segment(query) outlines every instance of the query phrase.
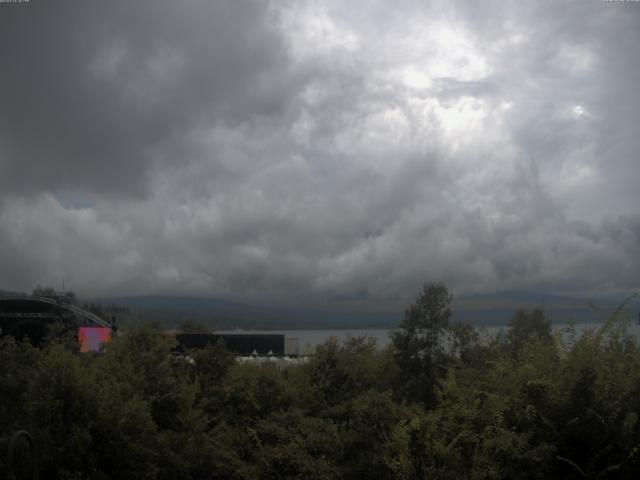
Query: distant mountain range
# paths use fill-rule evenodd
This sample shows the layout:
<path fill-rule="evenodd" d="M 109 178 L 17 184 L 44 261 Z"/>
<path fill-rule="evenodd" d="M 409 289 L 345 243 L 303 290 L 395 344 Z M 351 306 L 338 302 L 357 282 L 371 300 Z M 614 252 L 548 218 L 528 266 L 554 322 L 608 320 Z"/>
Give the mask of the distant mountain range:
<path fill-rule="evenodd" d="M 454 320 L 473 324 L 496 325 L 505 325 L 513 316 L 514 312 L 521 308 L 542 308 L 554 324 L 562 324 L 570 322 L 587 323 L 603 321 L 615 311 L 625 299 L 595 298 L 591 299 L 517 291 L 503 291 L 490 294 L 466 295 L 454 301 Z M 633 318 L 637 318 L 640 305 L 637 299 L 628 304 L 625 312 Z"/>
<path fill-rule="evenodd" d="M 127 321 L 146 320 L 157 320 L 170 327 L 178 326 L 183 321 L 193 321 L 220 329 L 294 329 L 388 328 L 397 324 L 402 315 L 398 312 L 329 312 L 311 308 L 255 305 L 213 298 L 198 297 L 145 296 L 143 297 L 123 297 L 96 299 L 92 301 L 105 306 L 116 305 L 128 309 Z"/>
<path fill-rule="evenodd" d="M 117 297 L 94 299 L 93 302 L 106 306 L 115 305 L 126 308 L 128 312 L 123 319 L 125 322 L 136 321 L 156 320 L 170 328 L 178 326 L 181 322 L 189 320 L 219 329 L 341 329 L 392 328 L 397 326 L 403 316 L 403 307 L 354 311 L 337 311 L 335 306 L 329 309 L 317 308 L 257 305 L 205 297 L 151 296 Z M 459 296 L 454 300 L 452 320 L 470 323 L 477 326 L 505 325 L 519 308 L 542 308 L 556 325 L 572 321 L 579 323 L 593 322 L 605 319 L 616 309 L 623 299 L 616 301 L 605 299 L 592 300 L 525 292 L 506 291 L 489 294 Z M 638 317 L 639 303 L 636 299 L 627 310 L 634 320 Z"/>

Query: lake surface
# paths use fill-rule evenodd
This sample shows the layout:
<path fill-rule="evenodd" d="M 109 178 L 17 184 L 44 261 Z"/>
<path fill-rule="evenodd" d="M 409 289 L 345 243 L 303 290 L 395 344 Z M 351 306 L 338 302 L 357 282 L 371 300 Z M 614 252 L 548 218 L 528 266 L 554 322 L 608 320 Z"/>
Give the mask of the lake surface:
<path fill-rule="evenodd" d="M 383 349 L 391 343 L 390 334 L 394 329 L 328 329 L 326 330 L 219 330 L 215 333 L 279 334 L 284 334 L 286 338 L 297 338 L 300 354 L 311 353 L 317 346 L 322 344 L 331 337 L 336 337 L 340 342 L 352 338 L 365 336 L 375 338 L 378 348 Z M 482 339 L 488 339 L 502 331 L 507 331 L 507 326 L 485 326 L 476 328 Z M 603 325 L 603 323 L 582 323 L 574 325 L 577 337 L 589 330 L 593 330 Z M 627 327 L 627 333 L 638 337 L 640 333 L 640 325 L 631 322 Z M 564 336 L 568 335 L 569 324 L 553 324 L 554 331 L 560 331 Z"/>

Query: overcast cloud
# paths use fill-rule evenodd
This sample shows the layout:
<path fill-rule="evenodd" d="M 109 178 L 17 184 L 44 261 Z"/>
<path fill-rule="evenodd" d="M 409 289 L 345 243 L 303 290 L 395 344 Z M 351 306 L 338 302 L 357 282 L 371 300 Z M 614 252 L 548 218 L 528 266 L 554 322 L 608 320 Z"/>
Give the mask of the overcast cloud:
<path fill-rule="evenodd" d="M 565 1 L 533 2 L 248 1 L 160 0 L 33 1 L 0 7 L 0 289 L 30 290 L 37 282 L 59 286 L 61 280 L 82 295 L 185 294 L 297 303 L 349 297 L 384 302 L 412 297 L 423 280 L 444 280 L 457 293 L 512 289 L 574 293 L 640 289 L 640 61 L 640 2 Z"/>

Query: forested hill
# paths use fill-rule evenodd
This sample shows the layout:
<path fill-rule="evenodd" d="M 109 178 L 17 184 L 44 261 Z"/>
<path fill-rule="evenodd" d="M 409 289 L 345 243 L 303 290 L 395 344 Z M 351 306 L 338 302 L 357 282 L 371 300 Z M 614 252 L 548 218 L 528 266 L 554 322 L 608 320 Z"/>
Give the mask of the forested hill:
<path fill-rule="evenodd" d="M 135 321 L 155 320 L 170 326 L 175 326 L 186 320 L 196 321 L 220 329 L 300 329 L 387 328 L 397 324 L 401 316 L 401 312 L 341 312 L 316 310 L 311 308 L 255 305 L 212 298 L 196 297 L 146 296 L 144 297 L 123 297 L 99 299 L 94 302 L 107 306 L 113 304 L 128 308 L 128 319 Z"/>
<path fill-rule="evenodd" d="M 394 328 L 403 316 L 405 309 L 401 306 L 376 310 L 375 308 L 344 311 L 333 305 L 331 309 L 279 306 L 269 306 L 202 297 L 156 296 L 125 297 L 102 298 L 93 301 L 106 306 L 114 304 L 128 308 L 127 319 L 132 321 L 157 320 L 169 326 L 175 326 L 186 320 L 196 321 L 220 329 L 329 329 Z M 454 298 L 452 320 L 479 326 L 506 325 L 518 308 L 542 308 L 553 322 L 558 324 L 574 321 L 578 323 L 598 321 L 610 315 L 622 300 L 576 298 L 524 292 L 499 292 L 494 294 L 468 295 Z M 596 312 L 590 304 L 599 307 Z M 638 308 L 635 304 L 636 316 Z"/>

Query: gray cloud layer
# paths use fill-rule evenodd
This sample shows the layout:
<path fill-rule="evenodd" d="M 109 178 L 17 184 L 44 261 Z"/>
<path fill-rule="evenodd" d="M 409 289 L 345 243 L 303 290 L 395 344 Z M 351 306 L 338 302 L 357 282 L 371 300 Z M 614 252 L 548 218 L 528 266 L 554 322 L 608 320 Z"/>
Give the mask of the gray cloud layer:
<path fill-rule="evenodd" d="M 0 4 L 0 272 L 0 288 L 29 288 L 36 282 L 53 283 L 63 276 L 81 294 L 182 293 L 302 302 L 349 296 L 386 301 L 411 297 L 422 280 L 445 279 L 458 293 L 509 288 L 582 292 L 640 288 L 639 85 L 640 4 L 597 2 L 431 2 L 353 2 L 63 1 L 33 1 L 22 4 Z"/>

